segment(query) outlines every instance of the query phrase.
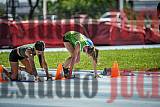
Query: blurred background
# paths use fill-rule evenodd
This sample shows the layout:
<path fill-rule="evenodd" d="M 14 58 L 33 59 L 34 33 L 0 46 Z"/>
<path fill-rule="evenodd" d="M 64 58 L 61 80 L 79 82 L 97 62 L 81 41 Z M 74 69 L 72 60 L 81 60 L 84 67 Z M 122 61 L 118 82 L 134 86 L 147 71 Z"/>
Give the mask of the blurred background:
<path fill-rule="evenodd" d="M 44 40 L 48 47 L 56 47 L 63 46 L 62 39 L 64 33 L 70 30 L 75 30 L 80 32 L 84 34 L 88 37 L 92 39 L 96 45 L 121 45 L 144 44 L 155 44 L 160 43 L 159 28 L 157 13 L 157 6 L 160 0 L 0 0 L 0 47 L 14 47 L 39 40 Z M 43 21 L 47 21 L 46 23 Z M 3 22 L 6 21 L 6 23 Z"/>
<path fill-rule="evenodd" d="M 155 16 L 155 13 L 159 0 L 91 0 L 93 1 L 87 0 L 0 0 L 0 16 L 3 17 L 7 17 L 11 19 L 11 17 L 15 20 L 19 20 L 38 19 L 53 19 L 51 20 L 60 19 L 65 19 L 78 17 L 87 17 L 97 19 L 101 17 L 105 12 L 113 11 L 117 11 L 124 10 L 127 15 L 128 19 L 136 19 L 139 14 L 139 13 L 144 12 L 146 18 Z M 154 11 L 152 12 L 147 12 L 149 11 Z"/>

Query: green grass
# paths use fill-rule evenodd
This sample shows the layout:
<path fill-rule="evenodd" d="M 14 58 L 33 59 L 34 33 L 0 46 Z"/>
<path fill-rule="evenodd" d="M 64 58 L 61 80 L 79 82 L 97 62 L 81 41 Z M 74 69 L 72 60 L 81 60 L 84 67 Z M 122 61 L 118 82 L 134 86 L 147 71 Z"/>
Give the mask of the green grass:
<path fill-rule="evenodd" d="M 111 64 L 115 61 L 119 61 L 118 62 L 120 69 L 128 69 L 141 70 L 147 68 L 153 68 L 157 67 L 160 68 L 160 49 L 158 48 L 154 48 L 156 49 L 141 49 L 123 50 L 116 50 L 100 51 L 99 56 L 99 60 L 97 68 L 99 70 L 106 68 L 104 67 L 109 68 L 113 65 Z M 45 54 L 47 62 L 49 66 L 49 68 L 56 68 L 58 63 L 63 63 L 65 60 L 69 55 L 69 53 L 67 52 L 46 52 Z M 87 70 L 92 69 L 92 65 L 90 60 L 87 56 L 86 54 L 82 53 L 81 55 L 81 59 L 80 63 L 75 66 L 76 69 L 83 69 Z M 0 53 L 0 64 L 5 65 L 3 66 L 9 67 L 9 64 L 8 59 L 9 53 L 5 52 L 1 52 L 3 53 Z M 36 67 L 39 67 L 38 61 L 37 57 L 35 57 Z"/>

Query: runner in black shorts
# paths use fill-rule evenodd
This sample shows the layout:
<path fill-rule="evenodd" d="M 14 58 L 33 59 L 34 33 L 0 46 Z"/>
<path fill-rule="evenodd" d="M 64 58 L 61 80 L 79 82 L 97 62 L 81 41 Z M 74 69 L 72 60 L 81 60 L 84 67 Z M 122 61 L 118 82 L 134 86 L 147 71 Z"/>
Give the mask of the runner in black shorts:
<path fill-rule="evenodd" d="M 17 49 L 13 49 L 10 54 L 9 57 L 9 61 L 12 62 L 18 62 L 18 60 L 22 60 L 26 58 L 24 57 L 22 57 L 17 54 Z"/>
<path fill-rule="evenodd" d="M 50 78 L 51 78 L 48 73 L 48 68 L 45 58 L 44 54 L 45 44 L 43 41 L 37 41 L 36 43 L 24 45 L 16 48 L 12 50 L 9 56 L 9 60 L 11 67 L 11 72 L 10 79 L 13 80 L 17 80 L 18 70 L 21 69 L 19 70 L 24 70 L 30 74 L 35 76 L 36 80 L 39 81 L 40 81 L 39 76 L 38 77 L 37 72 L 34 61 L 34 56 L 37 55 L 39 59 L 40 66 L 43 68 L 44 68 L 45 72 L 46 72 L 47 80 Z M 20 67 L 19 64 L 19 60 L 24 66 L 25 67 Z"/>

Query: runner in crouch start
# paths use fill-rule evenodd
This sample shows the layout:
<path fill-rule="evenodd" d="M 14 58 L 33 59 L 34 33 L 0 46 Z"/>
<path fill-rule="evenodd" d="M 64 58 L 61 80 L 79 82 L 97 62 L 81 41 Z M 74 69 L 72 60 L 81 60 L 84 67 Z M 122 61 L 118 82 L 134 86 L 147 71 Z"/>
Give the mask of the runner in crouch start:
<path fill-rule="evenodd" d="M 37 41 L 36 43 L 24 45 L 22 46 L 20 46 L 14 49 L 10 52 L 9 59 L 10 64 L 11 68 L 11 74 L 7 76 L 12 80 L 17 80 L 18 78 L 18 71 L 20 70 L 24 70 L 28 73 L 35 76 L 35 80 L 37 81 L 41 81 L 37 73 L 36 66 L 35 68 L 34 56 L 37 55 L 39 60 L 40 66 L 45 70 L 47 78 L 47 80 L 52 77 L 49 76 L 48 70 L 48 66 L 46 62 L 44 54 L 45 44 L 43 41 Z M 19 60 L 24 66 L 25 67 L 19 66 L 19 65 Z"/>
<path fill-rule="evenodd" d="M 96 68 L 97 64 L 98 54 L 98 49 L 96 49 L 92 41 L 88 38 L 82 34 L 78 32 L 74 31 L 70 31 L 66 33 L 65 34 L 63 38 L 65 48 L 69 51 L 70 55 L 70 56 L 65 62 L 63 65 L 64 76 L 67 78 L 69 78 L 70 75 L 71 77 L 71 73 L 74 66 L 74 64 L 79 63 L 80 59 L 80 53 L 81 51 L 87 54 L 88 54 L 89 58 L 90 56 L 93 64 L 93 65 L 95 76 L 95 77 L 99 77 L 99 74 L 98 76 Z"/>

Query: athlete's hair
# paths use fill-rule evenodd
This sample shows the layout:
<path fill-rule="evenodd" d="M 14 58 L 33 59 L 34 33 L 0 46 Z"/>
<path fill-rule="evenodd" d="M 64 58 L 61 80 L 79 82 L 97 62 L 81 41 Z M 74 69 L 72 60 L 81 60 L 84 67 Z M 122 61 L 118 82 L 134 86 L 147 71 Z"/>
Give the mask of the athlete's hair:
<path fill-rule="evenodd" d="M 42 41 L 37 41 L 35 44 L 35 49 L 39 51 L 44 51 L 45 47 L 45 43 Z"/>
<path fill-rule="evenodd" d="M 99 50 L 94 47 L 89 47 L 87 53 L 93 58 L 96 63 L 97 63 L 98 58 L 98 54 Z"/>

